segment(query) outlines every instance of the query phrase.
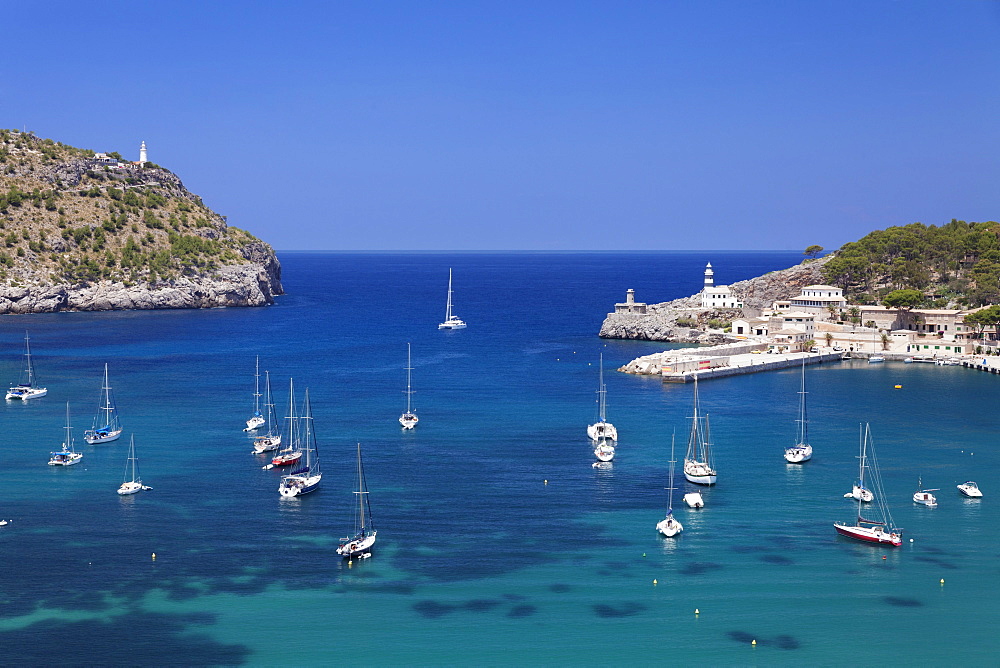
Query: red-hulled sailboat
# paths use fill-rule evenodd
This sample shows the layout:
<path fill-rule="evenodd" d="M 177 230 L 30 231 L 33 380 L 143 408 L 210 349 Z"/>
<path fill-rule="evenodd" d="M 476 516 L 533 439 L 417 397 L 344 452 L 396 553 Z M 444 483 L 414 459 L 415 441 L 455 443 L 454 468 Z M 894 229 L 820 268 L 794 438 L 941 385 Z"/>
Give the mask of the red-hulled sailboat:
<path fill-rule="evenodd" d="M 296 416 L 295 411 L 294 388 L 292 379 L 290 379 L 289 390 L 289 400 L 288 413 L 286 418 L 288 425 L 286 447 L 277 451 L 271 462 L 271 467 L 288 466 L 297 463 L 301 458 L 303 454 L 299 446 L 299 421 Z"/>
<path fill-rule="evenodd" d="M 862 513 L 862 500 L 858 498 L 857 518 L 854 523 L 833 523 L 838 534 L 860 541 L 895 547 L 902 545 L 902 530 L 894 526 L 887 506 L 871 438 L 869 425 L 865 424 L 863 431 L 861 454 L 861 479 L 860 484 L 864 486 L 865 471 L 869 472 L 869 483 L 875 502 L 864 511 L 877 519 L 866 519 Z"/>

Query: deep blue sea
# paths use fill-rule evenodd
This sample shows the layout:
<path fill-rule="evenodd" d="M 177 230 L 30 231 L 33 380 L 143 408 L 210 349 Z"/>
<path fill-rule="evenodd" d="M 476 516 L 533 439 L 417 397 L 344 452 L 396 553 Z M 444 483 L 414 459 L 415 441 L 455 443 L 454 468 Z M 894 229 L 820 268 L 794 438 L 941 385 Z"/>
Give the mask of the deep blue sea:
<path fill-rule="evenodd" d="M 678 665 L 996 665 L 1000 659 L 1000 516 L 999 377 L 957 367 L 846 362 L 807 368 L 812 462 L 786 466 L 781 451 L 794 439 L 799 371 L 768 372 L 701 383 L 701 402 L 711 419 L 719 478 L 699 512 L 674 503 L 685 532 L 677 539 L 662 539 L 654 529 L 666 509 L 671 432 L 684 444 L 693 388 L 613 372 L 621 363 L 667 347 L 661 343 L 604 341 L 596 336 L 603 317 L 631 286 L 641 301 L 658 302 L 698 291 L 705 262 L 711 261 L 722 284 L 798 263 L 799 252 L 553 254 L 280 254 L 287 293 L 269 308 L 4 316 L 0 329 L 0 381 L 15 382 L 21 374 L 24 330 L 30 331 L 36 371 L 49 396 L 31 402 L 0 405 L 6 437 L 0 451 L 0 518 L 13 520 L 0 529 L 0 664 L 125 665 L 522 665 L 527 664 Z M 278 410 L 284 411 L 288 379 L 310 390 L 324 476 L 319 492 L 285 500 L 277 492 L 280 470 L 264 471 L 241 428 L 252 409 L 254 358 L 271 373 Z M 856 473 L 860 422 L 870 422 L 895 521 L 905 529 L 902 549 L 882 549 L 839 538 L 831 524 L 853 518 L 854 506 L 843 497 Z M 348 565 L 333 550 L 353 526 L 354 451 L 361 442 L 378 538 L 374 558 Z M 621 434 L 613 468 L 597 471 L 585 428 L 596 416 L 597 360 L 604 353 L 609 417 Z M 107 363 L 126 432 L 118 443 L 88 447 L 81 440 L 97 409 L 103 364 Z M 49 452 L 61 444 L 67 400 L 84 463 L 66 468 L 46 466 Z M 148 491 L 128 498 L 116 495 L 132 433 Z M 412 342 L 417 430 L 404 433 L 396 420 L 405 406 L 406 342 Z M 455 312 L 470 324 L 466 331 L 440 332 L 450 267 L 454 268 Z M 918 477 L 940 492 L 934 510 L 911 503 Z M 966 501 L 954 487 L 969 478 L 979 481 L 986 498 Z"/>

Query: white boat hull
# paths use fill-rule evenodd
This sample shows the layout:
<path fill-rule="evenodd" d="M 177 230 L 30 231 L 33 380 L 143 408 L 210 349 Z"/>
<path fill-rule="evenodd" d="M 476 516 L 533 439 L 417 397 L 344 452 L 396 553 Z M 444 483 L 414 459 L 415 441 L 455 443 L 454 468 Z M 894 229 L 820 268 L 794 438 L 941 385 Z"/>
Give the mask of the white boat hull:
<path fill-rule="evenodd" d="M 78 453 L 53 453 L 53 455 L 48 462 L 48 465 L 53 466 L 69 466 L 77 464 L 82 460 L 84 454 Z"/>
<path fill-rule="evenodd" d="M 370 552 L 376 539 L 377 530 L 362 539 L 357 539 L 346 542 L 337 548 L 337 554 L 343 557 L 348 558 L 361 555 Z"/>
<path fill-rule="evenodd" d="M 615 448 L 607 444 L 602 444 L 596 448 L 594 452 L 596 458 L 602 462 L 609 462 L 613 460 L 615 455 Z"/>
<path fill-rule="evenodd" d="M 261 416 L 255 416 L 246 421 L 246 427 L 243 431 L 253 431 L 257 429 L 265 424 L 265 419 Z"/>
<path fill-rule="evenodd" d="M 28 400 L 41 397 L 47 394 L 47 388 L 20 387 L 10 388 L 10 389 L 6 395 L 6 400 Z"/>
<path fill-rule="evenodd" d="M 438 330 L 452 330 L 463 329 L 467 327 L 466 323 L 457 317 L 453 317 L 438 325 Z"/>
<path fill-rule="evenodd" d="M 913 501 L 918 504 L 924 505 L 929 507 L 933 507 L 937 506 L 936 497 L 928 492 L 922 491 L 918 491 L 913 496 Z"/>
<path fill-rule="evenodd" d="M 607 439 L 617 441 L 618 434 L 614 425 L 608 422 L 599 422 L 587 427 L 587 434 L 594 442 Z"/>
<path fill-rule="evenodd" d="M 260 454 L 271 451 L 277 450 L 281 444 L 281 435 L 277 435 L 272 437 L 260 437 L 255 440 L 253 445 L 255 454 Z"/>
<path fill-rule="evenodd" d="M 656 526 L 658 532 L 662 535 L 668 537 L 672 537 L 683 531 L 683 527 L 680 522 L 675 519 L 672 515 L 668 515 L 665 519 L 660 521 Z"/>
<path fill-rule="evenodd" d="M 692 483 L 702 485 L 712 485 L 716 484 L 717 475 L 715 470 L 710 467 L 707 463 L 689 460 L 685 460 L 684 465 L 684 474 L 686 479 Z"/>
<path fill-rule="evenodd" d="M 133 481 L 129 482 L 125 482 L 118 488 L 117 493 L 120 495 L 130 495 L 135 494 L 141 491 L 145 488 L 140 481 Z"/>
<path fill-rule="evenodd" d="M 85 436 L 84 438 L 85 442 L 92 445 L 97 444 L 106 443 L 118 440 L 122 434 L 122 430 L 115 430 L 101 435 L 91 431 L 85 432 Z"/>
<path fill-rule="evenodd" d="M 812 453 L 812 449 L 811 445 L 797 445 L 785 449 L 784 456 L 785 460 L 789 463 L 802 463 L 811 459 Z"/>
<path fill-rule="evenodd" d="M 290 498 L 310 493 L 317 489 L 322 478 L 322 474 L 317 475 L 305 476 L 288 476 L 284 478 L 279 486 L 279 494 L 283 497 Z"/>
<path fill-rule="evenodd" d="M 702 495 L 698 492 L 684 494 L 683 500 L 690 508 L 702 508 L 705 504 Z"/>
<path fill-rule="evenodd" d="M 873 501 L 873 495 L 871 491 L 858 485 L 854 485 L 851 493 L 844 496 L 865 502 L 869 502 Z"/>
<path fill-rule="evenodd" d="M 971 482 L 967 482 L 957 486 L 958 490 L 967 497 L 974 498 L 981 498 L 983 494 L 976 484 Z"/>
<path fill-rule="evenodd" d="M 399 417 L 399 422 L 403 428 L 408 430 L 414 428 L 419 421 L 419 418 L 415 414 L 409 413 L 405 413 Z"/>

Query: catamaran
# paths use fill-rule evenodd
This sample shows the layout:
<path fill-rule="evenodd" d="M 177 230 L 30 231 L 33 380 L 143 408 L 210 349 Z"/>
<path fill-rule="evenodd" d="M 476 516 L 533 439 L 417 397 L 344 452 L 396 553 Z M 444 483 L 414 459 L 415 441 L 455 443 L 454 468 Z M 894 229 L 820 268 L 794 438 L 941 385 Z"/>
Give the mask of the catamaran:
<path fill-rule="evenodd" d="M 699 411 L 698 384 L 696 376 L 694 382 L 694 390 L 693 413 L 687 451 L 684 461 L 683 469 L 686 479 L 694 484 L 711 485 L 716 484 L 717 474 L 714 465 L 710 437 L 710 429 L 707 415 L 701 416 Z"/>
<path fill-rule="evenodd" d="M 360 445 L 358 442 L 357 449 L 357 483 L 358 489 L 355 493 L 357 497 L 357 513 L 355 517 L 355 527 L 353 537 L 342 538 L 336 553 L 346 558 L 364 558 L 370 556 L 371 550 L 376 538 L 377 532 L 374 528 L 370 507 L 368 490 L 363 468 Z"/>
<path fill-rule="evenodd" d="M 813 448 L 808 442 L 808 426 L 806 408 L 805 371 L 805 356 L 803 356 L 801 374 L 801 387 L 799 393 L 800 398 L 799 405 L 799 414 L 797 420 L 797 435 L 795 445 L 785 449 L 784 454 L 785 460 L 790 463 L 802 463 L 811 459 Z"/>
<path fill-rule="evenodd" d="M 869 426 L 865 424 L 861 448 L 861 482 L 864 483 L 865 471 L 869 471 L 869 477 L 876 503 L 868 507 L 867 514 L 874 519 L 866 519 L 862 513 L 862 501 L 858 498 L 857 517 L 854 523 L 834 523 L 835 530 L 840 534 L 859 541 L 898 547 L 902 542 L 902 530 L 895 527 L 888 509 L 875 454 Z"/>
<path fill-rule="evenodd" d="M 66 436 L 60 452 L 51 452 L 48 465 L 57 466 L 68 466 L 78 464 L 82 459 L 84 454 L 75 452 L 70 421 L 70 415 L 69 404 L 67 401 L 66 408 Z"/>
<path fill-rule="evenodd" d="M 683 526 L 672 514 L 672 498 L 674 489 L 674 472 L 676 461 L 674 457 L 674 438 L 672 435 L 670 469 L 670 475 L 669 479 L 670 483 L 668 501 L 668 510 L 665 518 L 656 525 L 657 530 L 663 535 L 667 537 L 672 537 L 683 531 Z"/>
<path fill-rule="evenodd" d="M 39 387 L 35 386 L 35 376 L 31 358 L 29 339 L 28 332 L 25 333 L 26 361 L 26 368 L 22 375 L 22 379 L 16 386 L 10 387 L 6 395 L 6 400 L 27 400 L 44 396 L 47 394 L 47 388 Z"/>
<path fill-rule="evenodd" d="M 461 329 L 467 327 L 466 323 L 457 316 L 452 313 L 452 270 L 450 267 L 449 272 L 449 279 L 446 312 L 446 317 L 444 321 L 438 325 L 438 329 Z"/>
<path fill-rule="evenodd" d="M 314 491 L 319 486 L 322 476 L 318 454 L 318 448 L 311 409 L 308 387 L 305 392 L 304 407 L 304 415 L 300 417 L 304 455 L 304 466 L 287 475 L 283 476 L 279 485 L 279 492 L 282 497 L 289 498 L 306 494 Z"/>
<path fill-rule="evenodd" d="M 613 424 L 606 421 L 606 386 L 603 380 L 603 354 L 601 354 L 599 360 L 599 387 L 597 391 L 598 397 L 598 419 L 596 423 L 588 426 L 587 429 L 588 436 L 594 441 L 598 443 L 603 440 L 608 439 L 612 441 L 616 441 L 618 436 L 617 431 Z"/>
<path fill-rule="evenodd" d="M 108 378 L 108 365 L 105 363 L 104 377 L 102 387 L 100 404 L 97 415 L 95 416 L 92 429 L 84 431 L 85 442 L 92 445 L 115 441 L 121 436 L 122 428 L 113 395 Z"/>
<path fill-rule="evenodd" d="M 407 396 L 406 410 L 398 419 L 403 428 L 407 430 L 413 429 L 420 420 L 412 410 L 411 405 L 411 397 L 413 393 L 411 386 L 411 373 L 412 369 L 411 358 L 411 345 L 408 341 L 407 348 L 408 348 L 407 365 L 407 388 L 405 392 Z"/>
<path fill-rule="evenodd" d="M 253 394 L 254 398 L 254 411 L 252 416 L 246 422 L 246 426 L 244 430 L 247 432 L 256 430 L 266 422 L 260 410 L 260 399 L 261 395 L 259 391 L 259 355 L 256 359 L 255 378 L 255 389 Z"/>
<path fill-rule="evenodd" d="M 135 452 L 134 439 L 134 435 L 130 437 L 130 448 L 123 475 L 123 481 L 117 491 L 118 495 L 132 495 L 140 491 L 151 490 L 152 488 L 143 484 L 139 473 L 139 469 Z"/>
<path fill-rule="evenodd" d="M 276 455 L 272 458 L 271 464 L 264 468 L 270 468 L 278 466 L 287 466 L 298 462 L 301 458 L 303 453 L 300 449 L 299 436 L 299 421 L 296 415 L 295 409 L 293 379 L 290 379 L 288 413 L 285 419 L 288 426 L 287 439 L 285 447 L 279 450 Z"/>
<path fill-rule="evenodd" d="M 277 422 L 274 407 L 269 378 L 269 371 L 265 371 L 265 396 L 266 434 L 255 437 L 253 444 L 254 450 L 254 454 L 260 454 L 275 450 L 281 445 L 281 434 L 277 427 Z"/>

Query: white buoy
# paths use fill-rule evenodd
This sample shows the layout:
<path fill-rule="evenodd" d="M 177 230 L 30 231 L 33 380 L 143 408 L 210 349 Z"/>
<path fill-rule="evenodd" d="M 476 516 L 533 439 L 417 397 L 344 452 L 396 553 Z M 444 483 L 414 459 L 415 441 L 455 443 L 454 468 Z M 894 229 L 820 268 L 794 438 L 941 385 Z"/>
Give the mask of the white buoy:
<path fill-rule="evenodd" d="M 652 583 L 655 587 L 658 583 L 657 579 L 653 579 Z"/>
<path fill-rule="evenodd" d="M 151 558 L 154 562 L 155 561 L 157 557 L 155 552 L 151 554 Z"/>
<path fill-rule="evenodd" d="M 699 615 L 700 614 L 700 610 L 696 608 L 694 612 L 695 615 Z"/>

